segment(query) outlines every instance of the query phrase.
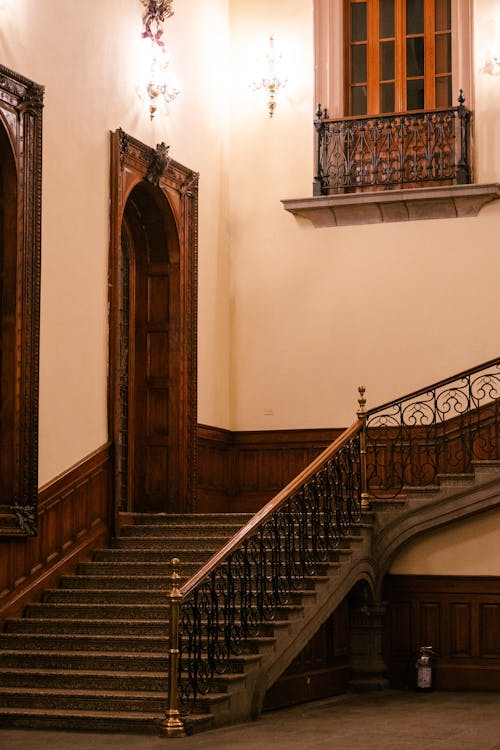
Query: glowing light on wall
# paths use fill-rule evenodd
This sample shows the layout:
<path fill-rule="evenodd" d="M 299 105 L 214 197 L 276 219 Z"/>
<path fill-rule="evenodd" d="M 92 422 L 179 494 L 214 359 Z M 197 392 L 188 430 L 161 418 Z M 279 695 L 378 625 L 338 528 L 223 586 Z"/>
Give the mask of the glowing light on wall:
<path fill-rule="evenodd" d="M 262 72 L 260 78 L 250 84 L 250 87 L 255 91 L 263 89 L 268 94 L 268 113 L 270 118 L 272 118 L 276 107 L 276 96 L 279 90 L 285 87 L 287 83 L 287 79 L 280 76 L 281 55 L 276 53 L 274 45 L 274 36 L 269 37 L 269 46 L 264 63 L 259 60 Z"/>
<path fill-rule="evenodd" d="M 146 86 L 146 93 L 148 98 L 150 119 L 154 118 L 161 100 L 168 104 L 174 100 L 181 91 L 171 78 L 169 68 L 170 59 L 166 49 L 164 33 L 164 22 L 173 15 L 173 0 L 140 0 L 146 9 L 143 15 L 143 26 L 142 37 L 146 43 L 151 45 L 151 62 L 149 70 L 149 76 Z"/>

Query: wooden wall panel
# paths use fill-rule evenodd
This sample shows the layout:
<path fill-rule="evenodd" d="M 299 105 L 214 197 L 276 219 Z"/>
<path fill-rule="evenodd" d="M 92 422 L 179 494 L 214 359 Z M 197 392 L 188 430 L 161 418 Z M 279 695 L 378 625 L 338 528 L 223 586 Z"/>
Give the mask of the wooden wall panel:
<path fill-rule="evenodd" d="M 500 690 L 500 578 L 488 577 L 392 576 L 386 577 L 384 597 L 387 603 L 385 635 L 385 656 L 392 686 L 413 688 L 415 684 L 415 662 L 419 646 L 431 645 L 438 654 L 435 663 L 435 685 L 438 690 Z"/>
<path fill-rule="evenodd" d="M 307 701 L 319 699 L 346 692 L 351 672 L 349 664 L 350 648 L 349 606 L 346 598 L 317 632 L 303 650 L 294 660 L 277 681 L 267 692 L 264 702 L 264 710 L 270 710 Z"/>
<path fill-rule="evenodd" d="M 342 429 L 294 430 L 234 432 L 198 425 L 198 511 L 203 512 L 256 512 L 301 471 L 332 442 L 342 433 Z"/>
<path fill-rule="evenodd" d="M 0 622 L 20 611 L 27 599 L 35 597 L 38 591 L 52 583 L 64 570 L 75 565 L 80 557 L 88 553 L 93 548 L 105 542 L 109 534 L 110 520 L 110 450 L 106 445 L 39 491 L 38 504 L 38 536 L 18 539 L 0 539 Z"/>

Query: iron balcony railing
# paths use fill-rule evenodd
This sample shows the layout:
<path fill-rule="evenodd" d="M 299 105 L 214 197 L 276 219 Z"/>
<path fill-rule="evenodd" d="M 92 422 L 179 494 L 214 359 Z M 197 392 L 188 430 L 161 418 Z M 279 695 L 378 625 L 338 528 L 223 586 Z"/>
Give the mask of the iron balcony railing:
<path fill-rule="evenodd" d="M 461 90 L 457 107 L 438 110 L 336 119 L 330 119 L 326 110 L 318 106 L 314 123 L 316 134 L 316 171 L 313 190 L 315 195 L 329 195 L 338 193 L 451 184 L 466 184 L 471 182 L 470 153 L 470 112 L 464 105 L 465 99 Z"/>
<path fill-rule="evenodd" d="M 265 506 L 190 579 L 180 587 L 179 560 L 175 559 L 170 600 L 169 703 L 163 727 L 172 737 L 183 732 L 183 713 L 191 710 L 200 696 L 209 691 L 217 676 L 230 669 L 230 657 L 248 652 L 248 641 L 261 633 L 266 624 L 279 617 L 279 608 L 290 601 L 294 591 L 300 590 L 308 576 L 341 544 L 341 540 L 360 519 L 362 508 L 370 508 L 370 496 L 395 497 L 409 486 L 428 486 L 436 482 L 439 474 L 472 472 L 475 461 L 500 460 L 500 357 L 372 410 L 366 411 L 365 388 L 359 388 L 357 421 Z"/>

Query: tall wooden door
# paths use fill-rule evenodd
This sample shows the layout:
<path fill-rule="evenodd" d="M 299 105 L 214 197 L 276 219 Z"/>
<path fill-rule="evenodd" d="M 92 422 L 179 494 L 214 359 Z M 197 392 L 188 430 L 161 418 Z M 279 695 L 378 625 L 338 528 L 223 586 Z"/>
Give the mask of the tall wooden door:
<path fill-rule="evenodd" d="M 128 290 L 129 304 L 129 447 L 129 489 L 131 496 L 130 504 L 135 511 L 165 512 L 171 509 L 179 490 L 176 468 L 179 460 L 175 428 L 177 422 L 175 413 L 179 389 L 178 376 L 178 349 L 175 332 L 178 326 L 179 302 L 177 297 L 179 265 L 178 236 L 168 205 L 157 204 L 152 194 L 146 187 L 139 185 L 133 191 L 126 204 L 124 230 L 128 234 L 129 256 Z"/>
<path fill-rule="evenodd" d="M 195 509 L 196 387 L 196 265 L 197 175 L 174 163 L 158 161 L 154 151 L 117 130 L 112 136 L 112 188 L 110 334 L 110 398 L 111 433 L 115 447 L 115 508 L 116 512 L 185 512 Z M 193 186 L 193 190 L 183 189 L 183 185 Z"/>

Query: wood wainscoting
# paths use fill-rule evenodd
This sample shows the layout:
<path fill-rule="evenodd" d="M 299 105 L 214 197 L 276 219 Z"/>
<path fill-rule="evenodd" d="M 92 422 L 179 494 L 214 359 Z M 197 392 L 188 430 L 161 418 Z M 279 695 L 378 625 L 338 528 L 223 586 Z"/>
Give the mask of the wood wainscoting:
<path fill-rule="evenodd" d="M 38 535 L 19 539 L 0 539 L 0 622 L 19 613 L 27 601 L 35 598 L 42 589 L 54 584 L 61 574 L 74 566 L 93 549 L 105 543 L 109 535 L 110 525 L 110 448 L 107 444 L 39 490 L 38 503 Z"/>
<path fill-rule="evenodd" d="M 385 582 L 384 598 L 388 604 L 385 634 L 385 655 L 391 686 L 399 688 L 414 688 L 416 675 L 414 665 L 419 646 L 431 645 L 437 654 L 435 661 L 435 687 L 439 690 L 500 690 L 500 577 L 465 577 L 388 575 Z"/>
<path fill-rule="evenodd" d="M 264 700 L 264 710 L 271 710 L 308 701 L 320 699 L 347 692 L 351 673 L 349 661 L 350 647 L 349 606 L 347 597 L 320 628 L 300 654 L 294 660 L 283 674 L 268 691 Z"/>
<path fill-rule="evenodd" d="M 341 434 L 343 429 L 318 429 L 233 432 L 198 424 L 198 512 L 256 512 Z"/>

